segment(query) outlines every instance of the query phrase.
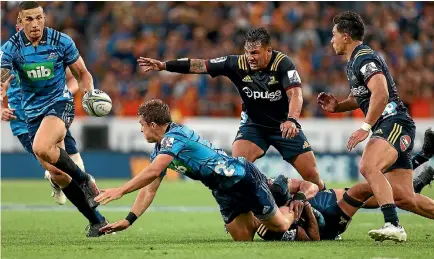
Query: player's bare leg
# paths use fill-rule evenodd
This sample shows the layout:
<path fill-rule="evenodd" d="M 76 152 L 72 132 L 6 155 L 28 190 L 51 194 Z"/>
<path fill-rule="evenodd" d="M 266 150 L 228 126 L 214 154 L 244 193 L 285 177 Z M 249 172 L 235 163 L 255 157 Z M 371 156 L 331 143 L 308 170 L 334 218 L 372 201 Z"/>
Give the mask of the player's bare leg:
<path fill-rule="evenodd" d="M 316 160 L 313 152 L 309 151 L 296 156 L 289 161 L 288 161 L 297 171 L 302 177 L 304 180 L 309 181 L 319 186 L 319 190 L 324 190 L 325 186 L 323 181 L 320 178 L 319 172 L 316 165 Z"/>
<path fill-rule="evenodd" d="M 399 208 L 406 210 L 427 218 L 434 219 L 434 200 L 430 199 L 430 198 L 420 194 L 416 194 L 414 191 L 412 179 L 412 170 L 408 169 L 396 169 L 387 173 L 386 176 L 391 184 L 393 189 L 394 197 L 396 204 Z"/>
<path fill-rule="evenodd" d="M 233 143 L 232 152 L 232 156 L 235 157 L 245 157 L 249 162 L 253 162 L 264 154 L 264 152 L 261 148 L 251 141 L 240 139 L 241 140 L 237 140 Z"/>
<path fill-rule="evenodd" d="M 232 222 L 226 225 L 227 229 L 231 235 L 234 241 L 252 241 L 256 232 L 258 228 L 262 227 L 264 232 L 268 231 L 276 233 L 285 233 L 289 228 L 294 220 L 294 216 L 293 212 L 289 210 L 289 207 L 285 206 L 281 206 L 276 212 L 273 216 L 269 218 L 264 220 L 260 220 L 254 216 L 252 212 L 241 214 L 235 218 Z"/>

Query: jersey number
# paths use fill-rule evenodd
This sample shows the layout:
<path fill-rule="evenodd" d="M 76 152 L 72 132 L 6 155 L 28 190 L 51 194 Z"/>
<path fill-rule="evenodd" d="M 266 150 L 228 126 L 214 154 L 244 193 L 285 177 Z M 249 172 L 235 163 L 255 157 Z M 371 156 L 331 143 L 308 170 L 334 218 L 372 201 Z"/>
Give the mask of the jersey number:
<path fill-rule="evenodd" d="M 234 172 L 235 174 L 235 169 L 232 169 L 228 170 L 227 166 L 226 166 L 224 161 L 219 161 L 214 170 L 216 171 L 214 172 L 219 172 L 221 168 L 222 172 L 223 170 L 224 175 L 229 177 L 233 176 Z"/>

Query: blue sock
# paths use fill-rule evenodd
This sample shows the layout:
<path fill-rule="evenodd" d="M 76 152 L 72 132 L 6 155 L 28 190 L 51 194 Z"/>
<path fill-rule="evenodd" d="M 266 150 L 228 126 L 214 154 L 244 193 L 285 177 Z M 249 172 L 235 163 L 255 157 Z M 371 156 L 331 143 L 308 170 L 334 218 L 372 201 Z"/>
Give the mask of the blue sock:
<path fill-rule="evenodd" d="M 381 210 L 384 216 L 384 220 L 386 223 L 389 222 L 395 226 L 397 226 L 399 225 L 399 221 L 396 209 L 396 205 L 394 204 L 385 204 L 381 206 Z"/>
<path fill-rule="evenodd" d="M 60 152 L 60 155 L 58 161 L 52 165 L 61 170 L 67 174 L 76 182 L 80 185 L 85 181 L 87 181 L 89 178 L 88 174 L 82 171 L 73 161 L 69 156 L 65 150 L 61 148 L 59 148 Z"/>

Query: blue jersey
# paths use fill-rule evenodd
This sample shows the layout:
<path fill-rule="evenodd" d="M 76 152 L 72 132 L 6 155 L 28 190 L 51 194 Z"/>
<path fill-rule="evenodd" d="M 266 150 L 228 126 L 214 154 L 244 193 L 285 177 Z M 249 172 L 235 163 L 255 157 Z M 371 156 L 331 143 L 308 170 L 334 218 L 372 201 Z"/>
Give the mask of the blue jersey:
<path fill-rule="evenodd" d="M 22 106 L 25 112 L 26 118 L 34 118 L 44 114 L 48 111 L 51 105 L 60 101 L 72 101 L 72 95 L 69 91 L 66 85 L 66 67 L 77 61 L 80 56 L 73 40 L 67 35 L 50 28 L 44 28 L 42 38 L 38 46 L 33 46 L 22 30 L 11 37 L 1 48 L 1 68 L 13 69 L 18 75 L 21 83 L 22 99 Z"/>
<path fill-rule="evenodd" d="M 211 189 L 225 189 L 231 187 L 239 181 L 245 176 L 245 166 L 246 160 L 243 158 L 234 158 L 227 155 L 223 150 L 215 148 L 211 143 L 203 139 L 193 131 L 185 126 L 171 123 L 161 142 L 156 144 L 154 149 L 151 154 L 151 162 L 160 154 L 167 154 L 174 157 L 173 161 L 170 163 L 169 168 L 174 170 L 194 180 L 198 180 Z"/>
<path fill-rule="evenodd" d="M 16 136 L 28 133 L 26 123 L 26 119 L 24 111 L 22 108 L 21 101 L 22 95 L 20 87 L 20 81 L 16 74 L 12 71 L 10 72 L 14 74 L 14 78 L 11 82 L 9 87 L 7 91 L 8 103 L 9 109 L 14 109 L 14 113 L 17 119 L 10 121 L 10 125 L 13 135 Z"/>

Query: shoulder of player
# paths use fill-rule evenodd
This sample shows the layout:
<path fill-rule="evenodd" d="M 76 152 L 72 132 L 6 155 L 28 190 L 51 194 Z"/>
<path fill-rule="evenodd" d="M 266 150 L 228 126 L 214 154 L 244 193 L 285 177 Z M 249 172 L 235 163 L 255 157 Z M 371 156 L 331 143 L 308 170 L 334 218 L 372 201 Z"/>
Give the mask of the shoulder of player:
<path fill-rule="evenodd" d="M 21 48 L 22 42 L 21 44 L 19 32 L 17 32 L 9 38 L 9 40 L 4 43 L 1 48 L 1 49 L 3 52 L 7 52 L 9 53 L 14 52 Z"/>
<path fill-rule="evenodd" d="M 51 45 L 63 47 L 69 45 L 72 40 L 72 38 L 68 35 L 62 32 L 60 32 L 52 28 L 47 28 L 48 35 L 47 36 L 47 42 Z"/>
<path fill-rule="evenodd" d="M 270 71 L 281 71 L 279 70 L 287 71 L 290 69 L 295 69 L 295 65 L 291 59 L 285 54 L 281 52 L 277 51 L 276 50 L 276 55 L 274 60 L 270 68 Z"/>
<path fill-rule="evenodd" d="M 364 47 L 358 50 L 354 56 L 353 60 L 353 64 L 357 67 L 370 60 L 374 60 L 380 62 L 378 55 L 374 50 L 369 47 L 365 45 Z"/>

